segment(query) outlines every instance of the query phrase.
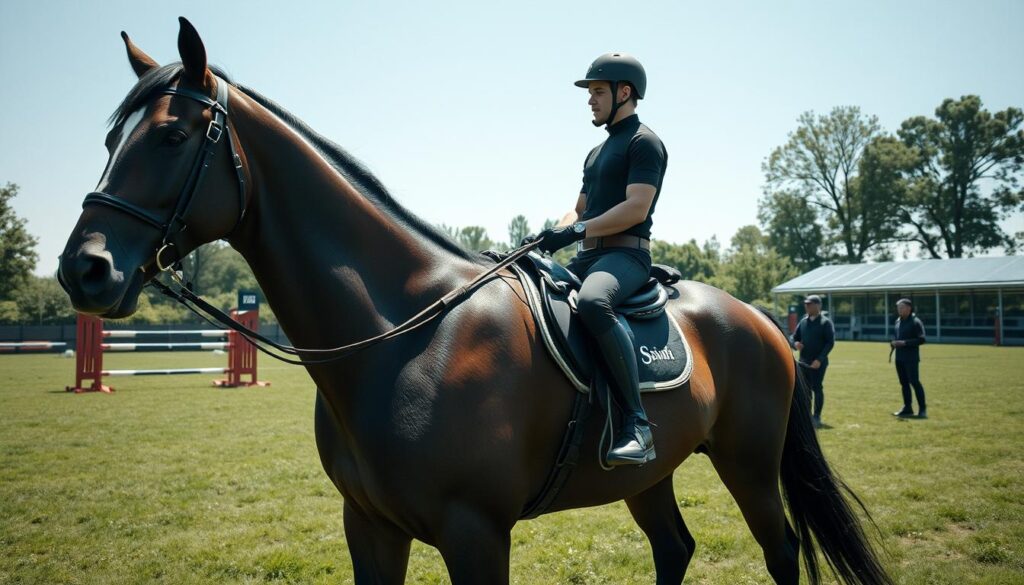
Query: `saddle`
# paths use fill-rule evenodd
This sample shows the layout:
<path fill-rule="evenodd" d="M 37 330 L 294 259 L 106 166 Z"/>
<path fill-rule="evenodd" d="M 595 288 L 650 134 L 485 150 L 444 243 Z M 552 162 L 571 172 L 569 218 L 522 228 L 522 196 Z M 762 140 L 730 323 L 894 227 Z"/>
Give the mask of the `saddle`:
<path fill-rule="evenodd" d="M 552 260 L 531 252 L 513 265 L 527 291 L 528 301 L 536 319 L 546 347 L 556 362 L 578 391 L 588 394 L 599 369 L 599 355 L 576 311 L 576 298 L 582 284 L 577 276 Z M 685 384 L 692 370 L 692 356 L 690 348 L 676 322 L 665 313 L 665 306 L 669 300 L 678 296 L 678 291 L 670 286 L 680 279 L 680 273 L 672 267 L 653 264 L 649 281 L 614 309 L 633 339 L 642 392 L 667 390 Z"/>
<path fill-rule="evenodd" d="M 520 515 L 521 519 L 536 518 L 550 508 L 578 462 L 583 445 L 584 431 L 594 397 L 609 407 L 608 384 L 600 365 L 599 352 L 576 312 L 576 298 L 582 283 L 573 273 L 547 258 L 532 252 L 509 265 L 522 284 L 546 348 L 565 375 L 576 389 L 572 410 L 555 462 L 540 492 L 525 506 Z M 686 384 L 692 372 L 692 352 L 678 325 L 665 311 L 668 300 L 678 297 L 678 291 L 670 286 L 682 278 L 678 271 L 668 266 L 653 265 L 649 281 L 615 309 L 631 337 L 636 351 L 641 392 L 668 390 Z M 496 260 L 501 256 L 485 253 Z"/>

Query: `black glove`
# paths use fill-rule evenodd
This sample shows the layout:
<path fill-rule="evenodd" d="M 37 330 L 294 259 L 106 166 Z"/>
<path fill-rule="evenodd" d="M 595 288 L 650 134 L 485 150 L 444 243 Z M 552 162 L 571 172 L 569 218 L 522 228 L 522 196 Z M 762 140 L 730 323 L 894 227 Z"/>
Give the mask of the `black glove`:
<path fill-rule="evenodd" d="M 538 246 L 539 250 L 551 254 L 584 238 L 585 234 L 574 231 L 572 225 L 568 226 L 554 227 L 543 230 L 537 237 L 542 241 Z"/>

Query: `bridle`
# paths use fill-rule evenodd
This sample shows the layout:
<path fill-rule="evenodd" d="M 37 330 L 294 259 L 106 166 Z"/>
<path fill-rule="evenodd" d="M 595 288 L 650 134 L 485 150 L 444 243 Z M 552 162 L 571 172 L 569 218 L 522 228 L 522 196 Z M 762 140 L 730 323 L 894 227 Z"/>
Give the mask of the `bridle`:
<path fill-rule="evenodd" d="M 168 87 L 158 93 L 162 95 L 179 95 L 196 101 L 208 107 L 213 113 L 213 118 L 208 125 L 203 143 L 197 154 L 188 178 L 179 194 L 173 215 L 166 222 L 152 212 L 121 197 L 96 190 L 86 195 L 83 202 L 83 208 L 88 205 L 105 205 L 127 214 L 163 232 L 163 236 L 155 256 L 155 262 L 160 271 L 168 271 L 182 259 L 178 256 L 166 264 L 161 259 L 165 251 L 175 246 L 172 240 L 174 236 L 186 230 L 188 226 L 185 219 L 195 194 L 212 162 L 216 148 L 222 137 L 226 137 L 238 184 L 239 214 L 232 231 L 242 222 L 246 211 L 246 184 L 241 159 L 232 140 L 230 127 L 228 123 L 228 82 L 214 75 L 217 91 L 216 100 L 198 92 L 179 87 Z"/>
<path fill-rule="evenodd" d="M 180 263 L 180 256 L 167 264 L 160 260 L 164 251 L 174 246 L 171 238 L 187 229 L 185 217 L 196 192 L 204 177 L 220 139 L 226 135 L 238 181 L 239 203 L 239 214 L 232 232 L 242 222 L 246 211 L 246 194 L 244 174 L 241 161 L 232 140 L 227 118 L 228 110 L 228 83 L 219 77 L 213 76 L 217 83 L 217 100 L 197 92 L 177 87 L 170 87 L 158 92 L 163 95 L 179 95 L 189 98 L 209 107 L 214 115 L 208 127 L 204 142 L 197 155 L 188 179 L 182 188 L 173 215 L 165 222 L 150 211 L 115 195 L 98 191 L 86 195 L 82 205 L 105 205 L 127 214 L 163 232 L 163 238 L 154 258 L 159 271 L 167 271 L 178 286 L 177 290 L 153 278 L 147 283 L 163 294 L 177 301 L 204 319 L 237 331 L 262 352 L 283 362 L 299 365 L 321 364 L 344 358 L 385 341 L 415 330 L 436 318 L 502 269 L 525 255 L 543 240 L 536 240 L 495 259 L 497 263 L 468 282 L 451 291 L 402 323 L 383 333 L 354 343 L 332 348 L 298 348 L 276 342 L 242 325 L 219 309 L 195 294 L 179 275 L 175 266 Z M 270 351 L 268 346 L 297 359 L 285 357 Z"/>

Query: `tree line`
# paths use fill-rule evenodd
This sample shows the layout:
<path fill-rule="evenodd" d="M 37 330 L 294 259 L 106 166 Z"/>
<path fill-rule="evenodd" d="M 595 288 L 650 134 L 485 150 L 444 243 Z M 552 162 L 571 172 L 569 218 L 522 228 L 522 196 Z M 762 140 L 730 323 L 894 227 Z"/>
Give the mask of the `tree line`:
<path fill-rule="evenodd" d="M 763 164 L 766 188 L 759 204 L 759 217 L 772 247 L 804 271 L 823 265 L 891 259 L 901 246 L 929 258 L 963 258 L 1000 248 L 1012 255 L 1024 239 L 1024 233 L 1006 233 L 999 223 L 1013 213 L 1024 211 L 1024 195 L 1020 183 L 1024 152 L 1023 111 L 1012 107 L 993 114 L 985 109 L 979 96 L 968 95 L 956 100 L 947 98 L 935 111 L 935 117 L 915 116 L 904 121 L 894 134 L 882 130 L 876 117 L 863 114 L 858 107 L 836 107 L 828 115 L 803 114 L 787 142 L 773 151 Z"/>
<path fill-rule="evenodd" d="M 740 227 L 724 249 L 715 236 L 701 244 L 692 239 L 681 244 L 654 239 L 651 250 L 653 262 L 674 266 L 687 278 L 720 287 L 743 301 L 770 304 L 770 288 L 821 265 L 891 260 L 900 252 L 930 258 L 962 258 L 998 249 L 1013 255 L 1024 241 L 1024 233 L 1007 233 L 999 223 L 1014 213 L 1024 212 L 1024 191 L 1020 184 L 1024 153 L 1024 113 L 1014 106 L 991 114 L 977 95 L 944 100 L 932 117 L 916 116 L 905 120 L 894 133 L 883 130 L 877 119 L 852 106 L 837 107 L 822 116 L 810 111 L 800 116 L 784 144 L 772 150 L 763 163 L 764 190 L 758 202 L 758 224 Z M 74 310 L 54 278 L 34 276 L 37 242 L 9 204 L 20 188 L 9 182 L 0 189 L 0 324 L 53 324 L 74 322 Z M 224 310 L 234 306 L 238 289 L 259 289 L 243 257 L 221 241 L 197 249 L 185 262 L 184 273 L 196 291 Z M 506 240 L 493 240 L 483 226 L 438 227 L 467 249 L 479 251 L 512 249 L 533 230 L 522 214 L 509 221 Z M 147 290 L 132 321 L 147 323 L 192 322 L 192 315 L 169 299 Z M 568 248 L 553 255 L 557 262 L 567 263 L 574 253 Z M 261 310 L 261 319 L 274 320 L 268 306 Z M 555 224 L 549 218 L 537 231 Z"/>

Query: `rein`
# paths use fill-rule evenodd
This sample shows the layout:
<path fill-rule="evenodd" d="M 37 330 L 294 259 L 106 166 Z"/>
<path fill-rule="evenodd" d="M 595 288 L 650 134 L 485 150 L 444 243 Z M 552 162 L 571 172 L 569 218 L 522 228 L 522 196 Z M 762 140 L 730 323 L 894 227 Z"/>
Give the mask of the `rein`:
<path fill-rule="evenodd" d="M 155 279 L 151 280 L 148 284 L 211 323 L 216 322 L 239 333 L 265 354 L 286 363 L 298 365 L 314 365 L 338 360 L 387 340 L 409 332 L 433 320 L 448 307 L 468 294 L 485 280 L 526 254 L 541 242 L 538 240 L 522 246 L 513 251 L 495 265 L 469 282 L 451 291 L 401 324 L 381 334 L 352 344 L 331 348 L 299 348 L 278 343 L 242 325 L 194 293 L 182 281 L 175 268 L 181 261 L 180 257 L 169 263 L 164 263 L 161 258 L 164 251 L 175 246 L 171 238 L 187 229 L 185 217 L 196 193 L 210 167 L 216 147 L 225 134 L 238 183 L 239 213 L 233 232 L 246 215 L 246 185 L 241 161 L 231 137 L 231 130 L 228 124 L 228 82 L 216 76 L 216 99 L 185 88 L 169 87 L 159 93 L 166 95 L 177 95 L 197 101 L 210 109 L 213 115 L 188 177 L 179 195 L 174 214 L 165 222 L 150 211 L 119 196 L 97 191 L 86 195 L 82 205 L 106 205 L 164 232 L 160 246 L 156 251 L 155 262 L 160 271 L 169 272 L 173 281 L 178 285 L 177 290 Z M 265 347 L 269 346 L 284 354 L 300 357 L 295 359 L 278 355 Z M 314 359 L 302 359 L 302 354 L 325 356 Z"/>
<path fill-rule="evenodd" d="M 315 365 L 339 360 L 385 341 L 412 331 L 436 318 L 450 306 L 465 297 L 487 279 L 528 253 L 543 240 L 537 240 L 515 249 L 493 266 L 467 283 L 454 289 L 404 322 L 381 334 L 353 343 L 332 348 L 298 348 L 276 342 L 244 326 L 194 293 L 184 285 L 175 272 L 173 277 L 179 286 L 177 290 L 155 279 L 148 284 L 163 294 L 177 301 L 207 321 L 211 319 L 239 333 L 263 353 L 280 361 L 296 365 Z M 315 359 L 292 358 L 281 356 L 269 350 L 262 343 L 283 353 L 295 356 L 303 354 L 329 355 Z"/>

